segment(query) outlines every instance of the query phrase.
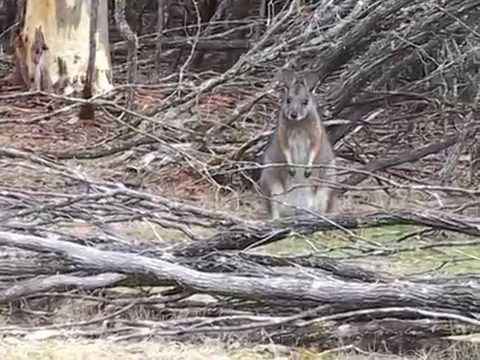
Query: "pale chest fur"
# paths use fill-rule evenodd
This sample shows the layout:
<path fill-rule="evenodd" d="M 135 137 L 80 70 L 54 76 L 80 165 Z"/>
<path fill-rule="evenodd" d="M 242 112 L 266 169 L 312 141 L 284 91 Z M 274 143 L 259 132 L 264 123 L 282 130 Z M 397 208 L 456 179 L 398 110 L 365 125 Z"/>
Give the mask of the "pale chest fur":
<path fill-rule="evenodd" d="M 310 143 L 310 135 L 308 132 L 308 130 L 302 127 L 290 129 L 288 133 L 288 145 L 292 158 L 292 162 L 296 164 L 306 164 L 308 160 L 308 155 L 310 151 L 311 144 Z"/>

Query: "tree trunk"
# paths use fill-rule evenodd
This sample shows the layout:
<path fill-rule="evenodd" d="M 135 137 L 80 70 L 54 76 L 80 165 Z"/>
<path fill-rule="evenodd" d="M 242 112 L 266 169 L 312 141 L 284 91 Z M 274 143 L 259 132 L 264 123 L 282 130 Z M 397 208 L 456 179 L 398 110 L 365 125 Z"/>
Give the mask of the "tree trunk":
<path fill-rule="evenodd" d="M 70 0 L 50 0 L 38 1 L 28 0 L 26 4 L 24 25 L 15 42 L 17 67 L 20 71 L 21 79 L 26 87 L 33 90 L 53 91 L 59 93 L 69 94 L 73 92 L 81 92 L 85 84 L 89 54 L 89 44 L 90 12 L 91 0 L 76 1 Z M 94 93 L 102 92 L 111 89 L 112 83 L 111 61 L 109 50 L 107 2 L 101 1 L 98 8 L 97 45 L 93 89 Z"/>

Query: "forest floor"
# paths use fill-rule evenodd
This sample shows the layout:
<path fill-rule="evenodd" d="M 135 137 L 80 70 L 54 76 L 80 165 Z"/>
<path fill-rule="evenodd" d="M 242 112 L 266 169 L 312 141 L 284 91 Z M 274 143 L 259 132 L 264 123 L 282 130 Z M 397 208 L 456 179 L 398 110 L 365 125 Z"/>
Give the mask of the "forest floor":
<path fill-rule="evenodd" d="M 443 350 L 423 352 L 410 356 L 402 356 L 353 351 L 354 350 L 344 351 L 340 349 L 326 352 L 319 352 L 309 349 L 285 349 L 266 346 L 259 346 L 247 349 L 240 344 L 226 344 L 208 340 L 202 344 L 194 344 L 166 343 L 147 341 L 126 344 L 122 343 L 115 343 L 103 340 L 77 340 L 73 339 L 62 341 L 58 340 L 36 341 L 23 341 L 15 339 L 9 340 L 2 340 L 2 359 L 9 360 L 56 360 L 113 359 L 136 360 L 316 360 L 448 360 L 480 360 L 479 347 L 470 347 L 454 346 Z"/>
<path fill-rule="evenodd" d="M 99 358 L 148 359 L 345 359 L 353 360 L 412 359 L 424 360 L 457 359 L 480 359 L 480 352 L 461 350 L 456 346 L 438 353 L 430 352 L 402 358 L 391 355 L 360 354 L 350 349 L 343 355 L 341 349 L 324 354 L 308 349 L 292 349 L 291 353 L 284 349 L 244 348 L 238 344 L 228 344 L 212 341 L 194 345 L 148 341 L 137 343 L 116 343 L 105 340 L 48 340 L 48 331 L 43 340 L 31 339 L 5 338 L 1 340 L 2 360 L 40 359 L 95 359 Z M 0 144 L 55 158 L 60 154 L 73 154 L 88 151 L 120 135 L 120 127 L 102 112 L 93 123 L 77 119 L 77 108 L 52 116 L 52 109 L 57 109 L 58 100 L 42 96 L 19 96 L 13 88 L 9 93 L 4 91 L 0 103 Z M 350 239 L 331 233 L 325 233 L 307 238 L 296 237 L 267 246 L 262 250 L 277 254 L 287 254 L 307 252 L 343 256 L 346 248 L 373 242 L 384 247 L 386 253 L 375 256 L 358 256 L 354 261 L 368 267 L 399 274 L 421 273 L 437 268 L 444 272 L 480 271 L 480 248 L 476 246 L 458 248 L 420 249 L 423 240 L 420 234 L 404 240 L 404 236 L 420 230 L 410 226 L 389 227 L 357 231 L 358 243 L 352 244 Z M 77 169 L 92 178 L 118 182 L 138 187 L 145 191 L 193 202 L 209 208 L 226 208 L 249 218 L 257 218 L 262 211 L 260 205 L 251 192 L 227 192 L 211 187 L 207 181 L 176 165 L 171 166 L 168 170 L 152 168 L 147 171 L 138 171 L 138 154 L 148 155 L 149 146 L 136 148 L 135 157 L 129 150 L 109 156 L 79 160 L 73 155 L 60 161 L 68 167 Z M 0 162 L 0 188 L 5 189 L 59 191 L 69 192 L 69 184 L 33 171 L 23 164 L 4 157 Z M 156 240 L 159 235 L 173 242 L 181 240 L 169 232 L 158 232 L 148 224 L 137 222 L 115 229 L 128 237 Z M 64 306 L 52 310 L 48 317 L 69 321 L 89 321 L 99 314 L 93 311 L 82 311 L 67 302 Z M 357 204 L 358 199 L 345 198 L 342 207 L 347 208 L 354 206 L 365 207 L 367 203 L 377 202 L 377 206 L 387 206 L 383 198 L 368 198 Z M 11 325 L 10 314 L 5 310 L 0 315 L 0 327 Z M 92 229 L 76 227 L 71 231 L 89 233 Z M 24 318 L 34 309 L 22 309 Z M 393 256 L 383 256 L 393 252 Z"/>

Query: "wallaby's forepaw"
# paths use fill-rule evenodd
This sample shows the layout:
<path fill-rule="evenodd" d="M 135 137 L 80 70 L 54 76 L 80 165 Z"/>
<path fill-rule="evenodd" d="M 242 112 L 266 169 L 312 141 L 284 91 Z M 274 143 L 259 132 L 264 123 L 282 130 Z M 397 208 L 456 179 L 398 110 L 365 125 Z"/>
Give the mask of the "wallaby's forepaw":
<path fill-rule="evenodd" d="M 290 168 L 289 167 L 288 172 L 291 177 L 294 177 L 296 172 L 295 168 Z"/>
<path fill-rule="evenodd" d="M 309 168 L 306 168 L 304 174 L 305 178 L 309 178 L 311 176 L 312 172 L 313 171 Z"/>

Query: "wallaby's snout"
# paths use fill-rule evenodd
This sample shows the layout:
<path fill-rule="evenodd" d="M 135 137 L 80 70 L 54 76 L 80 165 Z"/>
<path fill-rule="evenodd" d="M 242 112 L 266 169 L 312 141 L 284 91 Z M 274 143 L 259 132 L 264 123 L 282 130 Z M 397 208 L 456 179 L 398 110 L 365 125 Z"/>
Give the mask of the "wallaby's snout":
<path fill-rule="evenodd" d="M 292 120 L 296 120 L 298 116 L 297 112 L 295 110 L 290 113 L 290 117 Z"/>

